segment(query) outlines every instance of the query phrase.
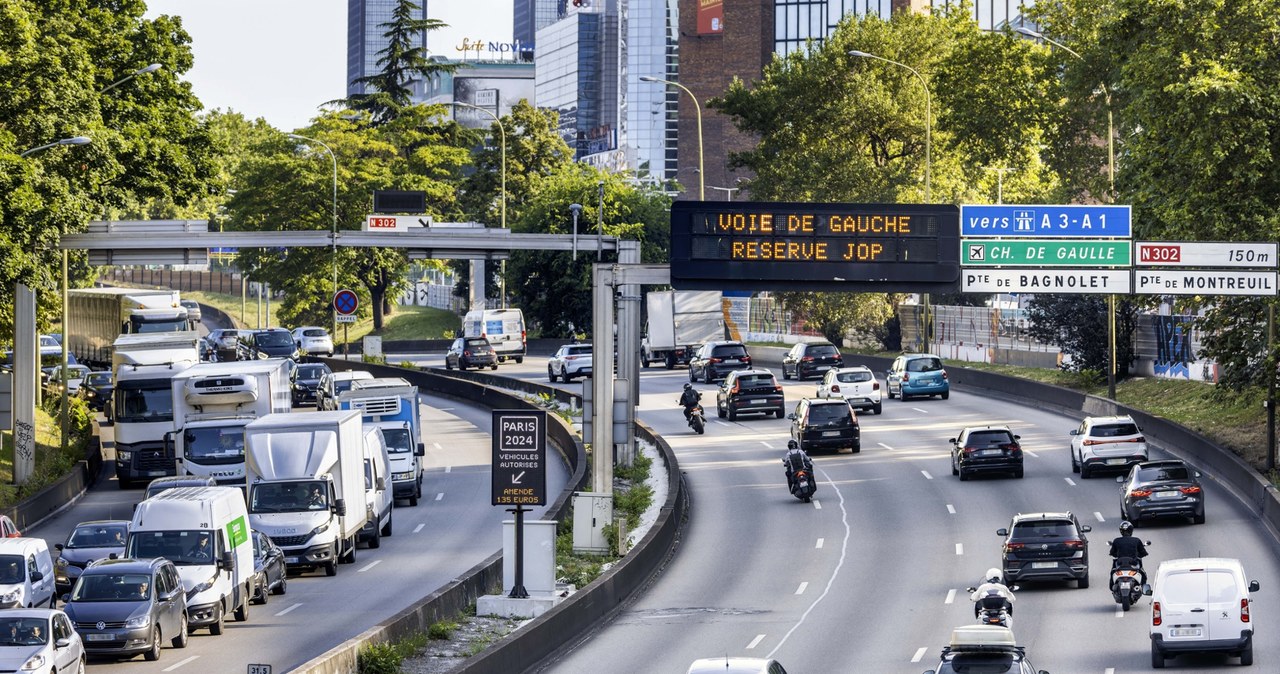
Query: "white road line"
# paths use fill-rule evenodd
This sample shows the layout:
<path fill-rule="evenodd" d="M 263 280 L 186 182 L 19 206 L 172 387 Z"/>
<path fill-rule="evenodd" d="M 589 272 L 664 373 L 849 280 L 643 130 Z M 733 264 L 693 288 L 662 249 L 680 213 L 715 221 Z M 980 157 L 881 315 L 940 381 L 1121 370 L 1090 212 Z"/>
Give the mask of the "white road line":
<path fill-rule="evenodd" d="M 949 514 L 956 514 L 956 510 L 953 504 L 947 504 L 947 510 Z"/>
<path fill-rule="evenodd" d="M 766 634 L 758 634 L 746 647 L 747 650 L 753 649 L 765 638 Z"/>
<path fill-rule="evenodd" d="M 446 466 L 445 469 L 444 473 L 450 473 L 451 471 L 451 466 Z"/>
<path fill-rule="evenodd" d="M 357 573 L 363 573 L 371 569 L 379 564 L 383 560 L 375 560 L 363 567 L 357 570 Z"/>
<path fill-rule="evenodd" d="M 955 546 L 956 554 L 959 555 L 963 555 L 963 544 L 959 543 L 958 542 Z"/>
<path fill-rule="evenodd" d="M 1094 515 L 1096 519 L 1100 522 L 1104 522 L 1106 521 L 1102 514 L 1099 512 L 1094 512 Z"/>
<path fill-rule="evenodd" d="M 197 654 L 196 656 L 191 656 L 179 661 L 168 667 L 162 670 L 162 671 L 166 672 L 173 671 L 199 658 Z"/>
<path fill-rule="evenodd" d="M 770 449 L 774 449 L 774 448 L 769 442 L 765 441 L 761 441 L 761 444 L 765 446 L 766 448 Z"/>
<path fill-rule="evenodd" d="M 910 662 L 912 663 L 916 663 L 920 662 L 927 652 L 927 647 L 920 647 L 915 653 L 913 657 Z"/>
<path fill-rule="evenodd" d="M 816 544 L 815 549 L 822 549 L 824 546 L 825 539 L 823 538 L 818 538 Z"/>
<path fill-rule="evenodd" d="M 420 523 L 413 529 L 413 533 L 418 533 L 425 527 L 425 523 Z"/>
<path fill-rule="evenodd" d="M 928 472 L 923 470 L 921 470 L 922 475 L 927 479 L 931 480 L 933 479 L 932 475 Z"/>
<path fill-rule="evenodd" d="M 1113 668 L 1107 668 L 1104 670 L 1104 674 L 1115 674 L 1115 669 Z"/>
<path fill-rule="evenodd" d="M 1115 612 L 1115 618 L 1123 618 L 1125 613 L 1123 609 L 1120 605 L 1117 605 Z"/>
<path fill-rule="evenodd" d="M 799 595 L 803 594 L 807 587 L 809 582 L 801 582 L 794 594 Z"/>
<path fill-rule="evenodd" d="M 437 493 L 437 494 L 434 500 L 439 501 L 443 499 L 444 494 L 442 491 L 441 493 Z"/>
<path fill-rule="evenodd" d="M 724 426 L 729 426 L 730 424 L 726 422 L 718 420 L 713 420 L 716 424 Z"/>
<path fill-rule="evenodd" d="M 433 446 L 434 446 L 436 450 L 442 450 L 442 446 L 437 442 L 433 442 Z"/>
<path fill-rule="evenodd" d="M 1033 452 L 1024 450 L 1024 454 L 1025 454 L 1034 458 L 1039 458 L 1038 454 L 1037 454 Z"/>
<path fill-rule="evenodd" d="M 285 615 L 298 608 L 304 603 L 300 602 L 295 604 L 294 604 L 285 609 L 274 614 L 277 617 Z"/>
<path fill-rule="evenodd" d="M 823 508 L 820 501 L 815 499 L 812 502 L 814 508 L 819 510 Z"/>
<path fill-rule="evenodd" d="M 944 601 L 944 604 L 952 604 L 956 596 L 956 590 L 951 588 L 948 592 Z"/>
<path fill-rule="evenodd" d="M 928 411 L 925 410 L 917 407 L 918 408 L 911 408 L 914 410 L 923 414 L 928 414 Z"/>
<path fill-rule="evenodd" d="M 1072 486 L 1076 486 L 1076 483 L 1069 477 L 1065 477 L 1064 479 L 1067 483 L 1068 485 Z"/>
<path fill-rule="evenodd" d="M 888 450 L 893 450 L 893 447 L 881 442 L 882 443 L 878 443 L 879 445 L 880 446 Z"/>

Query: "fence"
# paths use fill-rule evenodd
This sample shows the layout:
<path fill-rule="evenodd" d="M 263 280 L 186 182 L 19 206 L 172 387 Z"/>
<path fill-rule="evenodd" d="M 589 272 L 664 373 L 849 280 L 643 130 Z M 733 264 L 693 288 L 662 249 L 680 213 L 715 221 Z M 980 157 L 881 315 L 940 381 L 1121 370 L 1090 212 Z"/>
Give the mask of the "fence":
<path fill-rule="evenodd" d="M 103 283 L 163 287 L 188 292 L 200 291 L 234 295 L 241 295 L 245 290 L 246 281 L 240 272 L 227 272 L 154 269 L 134 267 L 128 268 L 113 267 L 103 273 L 100 278 Z"/>

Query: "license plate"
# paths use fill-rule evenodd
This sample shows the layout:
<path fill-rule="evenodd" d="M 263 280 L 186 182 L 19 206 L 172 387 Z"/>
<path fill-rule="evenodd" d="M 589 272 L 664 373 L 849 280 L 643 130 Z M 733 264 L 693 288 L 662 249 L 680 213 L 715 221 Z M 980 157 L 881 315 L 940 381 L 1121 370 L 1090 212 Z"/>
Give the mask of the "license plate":
<path fill-rule="evenodd" d="M 1031 565 L 1033 569 L 1048 569 L 1057 568 L 1058 564 L 1057 562 L 1033 562 Z"/>
<path fill-rule="evenodd" d="M 85 636 L 85 640 L 90 641 L 111 641 L 115 640 L 115 635 L 111 634 L 89 634 Z"/>
<path fill-rule="evenodd" d="M 284 561 L 288 564 L 295 564 L 299 563 L 299 558 L 297 557 L 286 557 Z"/>
<path fill-rule="evenodd" d="M 1121 458 L 1115 458 L 1111 459 L 1107 459 L 1106 462 L 1107 465 L 1122 465 L 1127 463 L 1127 459 Z"/>
<path fill-rule="evenodd" d="M 988 449 L 984 450 L 977 451 L 977 456 L 998 456 L 1002 454 L 1002 450 L 996 449 Z"/>
<path fill-rule="evenodd" d="M 1170 630 L 1170 637 L 1197 637 L 1201 636 L 1202 630 L 1199 628 L 1174 628 Z"/>
<path fill-rule="evenodd" d="M 146 471 L 146 476 L 165 476 L 165 471 Z"/>
<path fill-rule="evenodd" d="M 1179 494 L 1179 492 L 1175 490 L 1168 490 L 1164 491 L 1158 491 L 1153 494 L 1154 498 L 1176 498 Z"/>
<path fill-rule="evenodd" d="M 765 404 L 768 402 L 766 399 L 758 399 L 750 401 L 750 404 L 756 405 Z"/>
<path fill-rule="evenodd" d="M 824 437 L 839 437 L 840 433 L 839 431 L 825 431 L 820 434 Z"/>
<path fill-rule="evenodd" d="M 724 362 L 728 364 L 735 364 L 740 362 L 740 360 L 736 358 L 733 358 L 729 359 L 725 359 Z"/>

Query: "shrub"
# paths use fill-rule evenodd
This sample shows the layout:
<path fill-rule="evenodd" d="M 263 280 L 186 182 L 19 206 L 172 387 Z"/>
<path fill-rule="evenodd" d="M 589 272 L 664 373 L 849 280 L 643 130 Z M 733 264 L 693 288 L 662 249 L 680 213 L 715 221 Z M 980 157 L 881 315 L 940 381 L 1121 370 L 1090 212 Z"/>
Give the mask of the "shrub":
<path fill-rule="evenodd" d="M 357 671 L 361 674 L 399 674 L 403 656 L 398 648 L 393 644 L 387 643 L 367 644 L 359 650 L 357 658 Z"/>

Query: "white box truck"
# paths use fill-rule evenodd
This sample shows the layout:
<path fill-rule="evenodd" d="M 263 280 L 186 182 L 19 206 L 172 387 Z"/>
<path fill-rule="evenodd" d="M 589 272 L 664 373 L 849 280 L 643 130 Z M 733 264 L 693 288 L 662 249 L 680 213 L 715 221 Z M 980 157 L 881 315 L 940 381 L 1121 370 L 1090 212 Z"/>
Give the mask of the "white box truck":
<path fill-rule="evenodd" d="M 403 378 L 375 378 L 354 381 L 351 389 L 338 394 L 338 409 L 353 409 L 361 412 L 366 426 L 373 426 L 382 430 L 390 461 L 394 499 L 407 499 L 410 506 L 417 506 L 422 494 L 423 469 L 422 458 L 425 454 L 418 400 L 418 389 Z"/>
<path fill-rule="evenodd" d="M 464 337 L 484 337 L 491 343 L 499 362 L 512 359 L 517 363 L 522 363 L 527 351 L 526 325 L 522 310 L 514 308 L 471 311 L 464 315 L 463 325 Z"/>
<path fill-rule="evenodd" d="M 126 544 L 126 556 L 137 559 L 162 557 L 173 562 L 178 570 L 187 598 L 187 622 L 189 630 L 206 627 L 215 635 L 222 633 L 225 615 L 233 613 L 237 621 L 247 621 L 255 573 L 253 548 L 243 492 L 235 487 L 207 486 L 169 489 L 143 501 L 134 511 Z"/>
<path fill-rule="evenodd" d="M 649 291 L 646 296 L 647 328 L 641 343 L 640 360 L 646 369 L 653 362 L 663 363 L 667 369 L 672 369 L 678 364 L 686 366 L 699 346 L 710 341 L 725 339 L 725 332 L 721 291 Z"/>
<path fill-rule="evenodd" d="M 250 525 L 268 536 L 284 551 L 287 567 L 301 569 L 323 568 L 328 576 L 336 575 L 338 561 L 355 562 L 357 536 L 369 519 L 364 478 L 364 446 L 362 416 L 356 411 L 320 411 L 286 414 L 269 414 L 246 425 L 246 474 Z"/>
<path fill-rule="evenodd" d="M 174 290 L 105 287 L 97 288 L 72 289 L 68 291 L 68 350 L 81 362 L 96 367 L 105 367 L 111 364 L 112 347 L 118 335 L 148 333 L 194 331 L 186 309 L 180 305 L 180 293 Z"/>
<path fill-rule="evenodd" d="M 234 361 L 198 364 L 174 376 L 172 382 L 174 425 L 171 438 L 179 474 L 214 478 L 219 485 L 240 486 L 245 485 L 244 468 L 245 426 L 253 420 L 271 413 L 287 413 L 292 409 L 288 366 L 284 358 L 256 361 Z"/>
<path fill-rule="evenodd" d="M 112 363 L 114 389 L 108 417 L 115 428 L 116 471 L 121 489 L 157 477 L 177 474 L 173 447 L 166 447 L 166 437 L 174 428 L 174 408 L 171 384 L 172 377 L 199 363 L 198 334 L 194 331 L 120 335 L 113 344 Z"/>

